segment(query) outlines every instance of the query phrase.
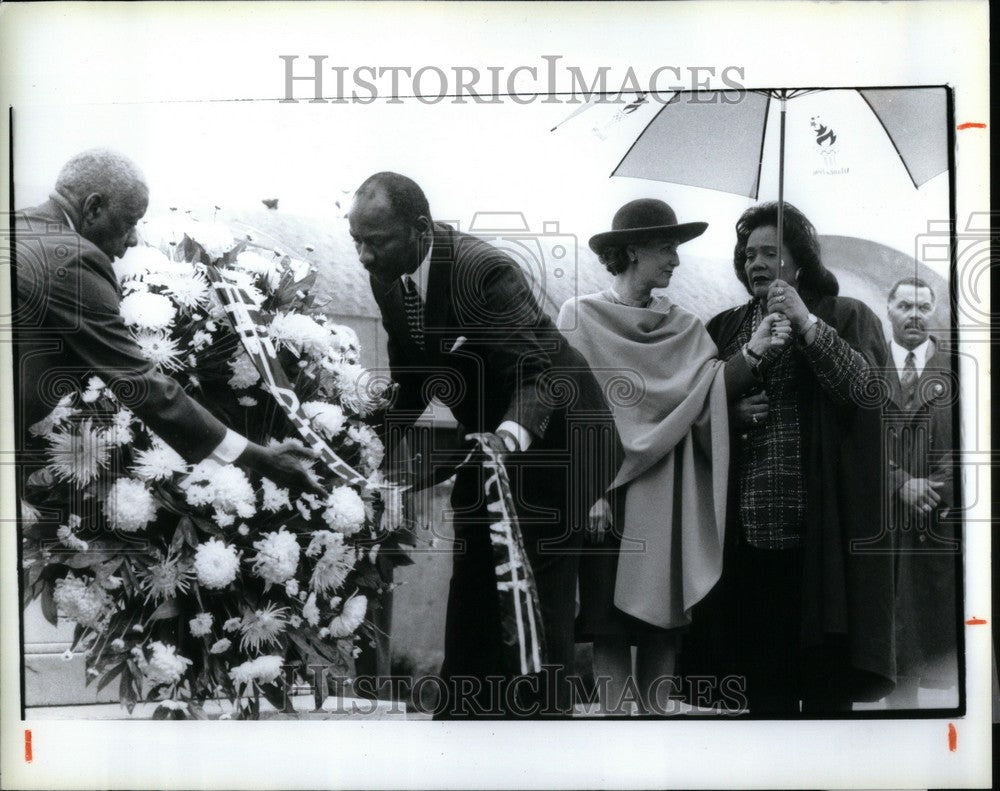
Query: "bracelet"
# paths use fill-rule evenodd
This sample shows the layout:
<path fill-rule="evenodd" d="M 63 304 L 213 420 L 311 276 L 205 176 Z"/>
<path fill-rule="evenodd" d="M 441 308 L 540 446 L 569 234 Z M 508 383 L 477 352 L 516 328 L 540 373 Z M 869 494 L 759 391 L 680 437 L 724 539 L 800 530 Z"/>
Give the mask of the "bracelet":
<path fill-rule="evenodd" d="M 744 352 L 759 363 L 763 360 L 763 356 L 757 353 L 749 347 L 749 343 L 744 345 Z"/>

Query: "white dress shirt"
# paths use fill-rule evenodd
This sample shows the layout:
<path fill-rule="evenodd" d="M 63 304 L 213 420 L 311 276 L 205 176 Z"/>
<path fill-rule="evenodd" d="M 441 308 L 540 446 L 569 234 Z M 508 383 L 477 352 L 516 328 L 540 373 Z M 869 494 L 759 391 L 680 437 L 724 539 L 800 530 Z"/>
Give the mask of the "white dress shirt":
<path fill-rule="evenodd" d="M 931 339 L 929 338 L 913 349 L 909 350 L 897 343 L 894 339 L 890 340 L 890 349 L 895 367 L 897 371 L 897 375 L 902 379 L 906 357 L 911 350 L 914 355 L 914 365 L 918 378 L 922 373 L 927 361 L 931 346 Z"/>

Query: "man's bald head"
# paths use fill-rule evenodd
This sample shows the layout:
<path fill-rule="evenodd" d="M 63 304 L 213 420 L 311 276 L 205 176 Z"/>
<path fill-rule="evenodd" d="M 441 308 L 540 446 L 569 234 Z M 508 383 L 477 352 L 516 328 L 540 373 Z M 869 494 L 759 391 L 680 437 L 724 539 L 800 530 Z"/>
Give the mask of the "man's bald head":
<path fill-rule="evenodd" d="M 63 167 L 56 181 L 55 192 L 72 207 L 77 216 L 77 231 L 111 258 L 121 257 L 127 248 L 136 244 L 135 226 L 144 214 L 148 205 L 148 188 L 143 174 L 134 162 L 118 152 L 103 148 L 93 148 L 75 155 Z"/>

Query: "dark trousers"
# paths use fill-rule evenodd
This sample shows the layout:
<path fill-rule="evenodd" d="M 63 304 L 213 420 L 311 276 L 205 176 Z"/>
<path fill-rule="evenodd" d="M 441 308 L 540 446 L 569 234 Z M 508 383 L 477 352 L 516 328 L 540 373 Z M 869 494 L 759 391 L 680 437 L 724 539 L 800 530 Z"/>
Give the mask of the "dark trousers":
<path fill-rule="evenodd" d="M 734 653 L 740 671 L 746 677 L 746 696 L 750 714 L 768 716 L 794 715 L 800 712 L 817 714 L 851 711 L 851 702 L 836 688 L 825 683 L 840 664 L 838 646 L 831 645 L 803 651 L 801 645 L 802 553 L 798 548 L 776 550 L 759 549 L 742 544 L 735 549 L 735 576 L 733 594 L 735 642 Z"/>
<path fill-rule="evenodd" d="M 516 461 L 509 466 L 527 558 L 532 568 L 540 605 L 545 644 L 545 672 L 530 676 L 519 676 L 505 663 L 493 550 L 488 526 L 496 517 L 486 512 L 479 469 L 460 470 L 453 494 L 455 544 L 445 629 L 445 654 L 442 671 L 444 699 L 435 713 L 437 718 L 511 718 L 570 715 L 572 709 L 571 690 L 565 676 L 574 666 L 575 591 L 582 531 L 566 529 L 565 489 L 558 477 L 547 484 L 535 478 L 529 485 L 519 485 L 536 471 L 518 468 Z"/>

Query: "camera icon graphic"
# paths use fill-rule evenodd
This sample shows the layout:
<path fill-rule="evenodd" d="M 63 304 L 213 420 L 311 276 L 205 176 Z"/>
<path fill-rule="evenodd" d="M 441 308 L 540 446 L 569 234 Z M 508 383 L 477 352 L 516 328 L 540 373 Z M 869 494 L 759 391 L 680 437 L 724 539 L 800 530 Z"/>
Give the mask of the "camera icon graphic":
<path fill-rule="evenodd" d="M 554 318 L 564 300 L 576 293 L 578 280 L 578 252 L 576 235 L 561 232 L 559 221 L 544 221 L 540 232 L 531 230 L 523 212 L 503 212 L 481 211 L 474 214 L 467 232 L 485 241 L 515 262 L 524 274 L 534 301 L 545 312 Z M 509 326 L 523 322 L 534 325 L 533 307 L 525 305 L 489 305 L 487 311 L 496 311 L 495 321 Z"/>
<path fill-rule="evenodd" d="M 947 220 L 928 220 L 927 231 L 915 237 L 915 259 L 949 279 L 955 276 L 954 291 L 956 295 L 957 314 L 954 319 L 956 333 L 990 333 L 989 274 L 995 255 L 997 236 L 990 228 L 994 212 L 981 211 L 969 213 L 963 230 L 959 231 L 954 222 Z M 953 248 L 955 268 L 951 268 Z"/>

